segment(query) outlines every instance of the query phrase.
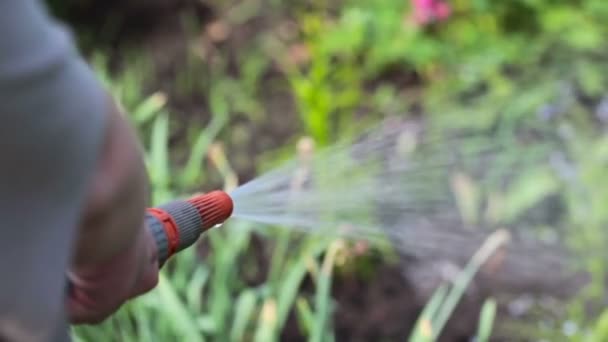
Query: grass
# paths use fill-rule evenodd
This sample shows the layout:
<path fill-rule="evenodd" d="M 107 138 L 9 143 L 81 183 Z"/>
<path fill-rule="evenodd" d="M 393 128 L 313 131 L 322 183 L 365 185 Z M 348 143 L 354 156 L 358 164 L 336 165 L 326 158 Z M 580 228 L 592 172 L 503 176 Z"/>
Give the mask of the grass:
<path fill-rule="evenodd" d="M 509 237 L 507 232 L 502 230 L 498 230 L 487 238 L 481 247 L 466 266 L 454 280 L 450 290 L 447 285 L 440 286 L 425 307 L 421 314 L 409 340 L 412 342 L 419 342 L 434 341 L 438 339 L 449 318 L 453 313 L 455 309 L 475 275 L 487 260 L 500 248 L 508 242 Z M 491 327 L 493 323 L 493 317 L 495 314 L 495 301 L 487 298 L 480 315 L 479 329 L 476 336 L 477 340 L 482 341 L 487 341 L 491 334 Z"/>
<path fill-rule="evenodd" d="M 228 141 L 236 117 L 258 126 L 277 119 L 268 113 L 261 93 L 272 85 L 268 71 L 277 68 L 286 91 L 293 98 L 302 130 L 294 134 L 311 136 L 319 146 L 328 146 L 338 140 L 351 138 L 359 129 L 388 115 L 419 117 L 443 138 L 454 132 L 481 130 L 494 132 L 493 139 L 511 146 L 483 177 L 463 173 L 454 178 L 457 201 L 465 222 L 522 229 L 540 236 L 550 230 L 581 255 L 574 264 L 593 275 L 593 282 L 571 301 L 568 312 L 561 319 L 578 327 L 568 334 L 538 318 L 529 330 L 576 341 L 604 340 L 608 325 L 604 308 L 589 304 L 602 302 L 606 264 L 605 247 L 608 238 L 603 228 L 608 222 L 608 178 L 604 168 L 607 158 L 606 121 L 602 118 L 599 105 L 608 84 L 607 52 L 601 43 L 608 35 L 602 14 L 608 14 L 608 6 L 604 0 L 581 0 L 579 6 L 565 1 L 514 1 L 508 5 L 487 0 L 462 0 L 450 2 L 455 13 L 447 22 L 418 27 L 406 20 L 411 10 L 408 2 L 395 0 L 373 1 L 355 0 L 333 5 L 321 1 L 306 9 L 273 2 L 273 10 L 298 27 L 293 39 L 278 39 L 272 23 L 240 48 L 234 61 L 218 43 L 214 65 L 196 50 L 173 81 L 179 97 L 202 97 L 208 122 L 187 122 L 170 104 L 172 95 L 143 88 L 150 74 L 146 57 L 137 57 L 117 74 L 106 73 L 104 54 L 96 55 L 94 60 L 101 77 L 125 107 L 142 140 L 153 187 L 153 205 L 200 190 L 206 184 L 218 181 L 228 190 L 238 185 L 237 171 L 219 141 Z M 180 254 L 163 269 L 158 289 L 131 302 L 99 327 L 78 327 L 74 331 L 79 340 L 166 341 L 278 341 L 291 317 L 309 342 L 337 340 L 333 323 L 336 306 L 332 294 L 337 255 L 347 246 L 340 240 L 298 235 L 280 227 L 254 227 L 244 223 L 230 223 L 206 235 L 200 243 L 208 252 L 203 259 L 193 248 Z M 441 285 L 423 310 L 409 341 L 430 341 L 439 336 L 480 265 L 480 259 L 473 259 L 454 283 Z M 235 6 L 220 4 L 222 22 L 235 30 L 255 19 L 267 19 L 258 0 L 242 0 Z M 495 328 L 503 323 L 497 315 L 499 302 L 489 298 L 480 310 L 477 341 L 489 341 Z M 254 235 L 269 243 L 269 269 L 261 281 L 251 282 L 247 274 L 261 272 L 251 265 Z M 296 152 L 292 144 L 284 144 L 273 157 L 256 161 L 259 173 Z M 186 141 L 176 148 L 170 141 L 178 127 L 188 125 Z M 558 201 L 563 209 L 543 212 L 542 206 L 548 198 Z M 540 221 L 529 218 L 531 212 L 548 216 Z M 313 288 L 305 291 L 301 285 L 309 278 Z M 416 75 L 410 83 L 392 80 Z M 298 51 L 305 57 L 297 58 L 289 52 Z M 233 62 L 238 72 L 230 72 Z"/>

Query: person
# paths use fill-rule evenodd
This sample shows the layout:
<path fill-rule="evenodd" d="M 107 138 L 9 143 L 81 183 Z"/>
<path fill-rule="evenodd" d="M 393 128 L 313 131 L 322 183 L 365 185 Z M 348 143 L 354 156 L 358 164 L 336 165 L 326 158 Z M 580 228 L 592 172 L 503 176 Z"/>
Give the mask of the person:
<path fill-rule="evenodd" d="M 33 0 L 1 0 L 0 6 L 0 176 L 0 341 L 70 341 L 69 324 L 94 324 L 104 321 L 128 300 L 154 289 L 158 280 L 158 269 L 155 246 L 144 224 L 144 216 L 149 197 L 149 185 L 141 150 L 136 135 L 124 113 L 79 53 L 72 33 L 53 17 L 42 2 Z"/>

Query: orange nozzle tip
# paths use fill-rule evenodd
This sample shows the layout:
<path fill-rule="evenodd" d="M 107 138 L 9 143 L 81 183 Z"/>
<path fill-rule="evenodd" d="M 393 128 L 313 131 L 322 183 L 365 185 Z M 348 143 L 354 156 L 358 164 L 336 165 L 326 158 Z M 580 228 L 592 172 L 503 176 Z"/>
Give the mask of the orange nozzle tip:
<path fill-rule="evenodd" d="M 225 191 L 213 191 L 206 194 L 193 197 L 187 201 L 195 206 L 199 213 L 203 223 L 203 231 L 204 231 L 224 222 L 231 216 L 234 208 L 232 199 Z"/>

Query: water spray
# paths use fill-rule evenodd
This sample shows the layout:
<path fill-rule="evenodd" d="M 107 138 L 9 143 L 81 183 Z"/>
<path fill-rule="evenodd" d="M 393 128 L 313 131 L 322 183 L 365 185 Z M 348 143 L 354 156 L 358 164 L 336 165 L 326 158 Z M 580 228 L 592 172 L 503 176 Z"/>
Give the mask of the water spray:
<path fill-rule="evenodd" d="M 545 242 L 527 227 L 534 226 L 539 214 L 544 221 L 553 213 L 536 210 L 534 218 L 528 218 L 528 211 L 523 212 L 515 219 L 505 222 L 508 213 L 500 201 L 490 195 L 484 204 L 480 200 L 479 189 L 509 187 L 517 178 L 520 162 L 546 166 L 552 151 L 542 144 L 518 144 L 517 139 L 497 139 L 491 134 L 465 134 L 461 136 L 438 137 L 413 125 L 396 120 L 390 120 L 362 134 L 356 141 L 340 143 L 313 152 L 309 140 L 298 145 L 297 156 L 233 190 L 230 195 L 234 202 L 232 218 L 262 225 L 275 226 L 307 234 L 387 244 L 407 260 L 419 260 L 426 269 L 427 262 L 450 263 L 462 268 L 494 232 L 505 228 L 513 238 L 482 268 L 488 277 L 510 289 L 518 287 L 519 283 L 546 292 L 563 292 L 555 290 L 555 284 L 562 284 L 566 295 L 579 287 L 579 279 L 567 271 L 570 258 L 565 247 L 558 242 Z M 546 269 L 560 270 L 547 276 Z M 404 274 L 414 270 L 410 262 Z M 471 182 L 462 183 L 462 175 Z M 517 151 L 516 158 L 511 158 L 512 151 Z"/>
<path fill-rule="evenodd" d="M 453 188 L 454 175 L 463 170 L 480 182 L 494 178 L 504 179 L 516 172 L 516 166 L 506 167 L 500 161 L 502 144 L 490 140 L 468 137 L 461 140 L 445 140 L 435 143 L 419 141 L 418 133 L 392 123 L 370 132 L 364 140 L 337 144 L 319 151 L 313 151 L 313 143 L 309 139 L 298 145 L 298 157 L 239 186 L 230 192 L 215 191 L 182 200 L 176 200 L 146 210 L 146 227 L 151 230 L 158 250 L 158 265 L 160 269 L 173 256 L 194 244 L 204 232 L 232 218 L 262 225 L 275 225 L 304 233 L 377 242 L 388 242 L 402 255 L 422 259 L 450 260 L 462 265 L 473 256 L 492 231 L 465 222 L 459 206 L 462 202 Z M 510 246 L 487 267 L 498 281 L 509 285 L 512 278 L 545 289 L 557 283 L 566 284 L 565 272 L 554 272 L 556 276 L 549 279 L 537 276 L 547 269 L 564 269 L 562 252 L 554 253 L 554 248 L 542 250 L 537 246 L 521 246 L 510 240 Z M 500 164 L 501 175 L 479 174 L 492 164 Z"/>

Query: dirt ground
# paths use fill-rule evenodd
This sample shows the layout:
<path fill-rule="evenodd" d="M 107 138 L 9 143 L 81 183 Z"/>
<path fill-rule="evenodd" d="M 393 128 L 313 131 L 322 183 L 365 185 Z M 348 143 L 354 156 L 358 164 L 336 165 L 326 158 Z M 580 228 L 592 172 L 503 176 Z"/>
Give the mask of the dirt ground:
<path fill-rule="evenodd" d="M 211 7 L 202 1 L 188 0 L 173 1 L 163 0 L 140 0 L 116 1 L 93 1 L 88 4 L 67 6 L 60 12 L 65 20 L 83 32 L 88 32 L 86 43 L 105 47 L 110 52 L 114 66 L 120 69 L 124 45 L 142 49 L 151 56 L 155 64 L 156 84 L 149 85 L 151 89 L 165 90 L 170 96 L 170 106 L 183 117 L 183 130 L 192 122 L 206 123 L 209 115 L 199 110 L 207 104 L 207 98 L 199 94 L 184 95 L 175 90 L 177 76 L 187 59 L 187 47 L 184 30 L 179 24 L 183 13 L 193 14 L 202 24 L 211 22 L 215 16 Z M 412 277 L 412 269 L 429 270 L 426 264 L 420 265 L 404 256 L 399 264 L 379 264 L 369 279 L 353 274 L 341 274 L 334 280 L 333 295 L 337 302 L 337 311 L 334 318 L 337 341 L 405 341 L 429 295 L 420 293 L 420 288 Z M 226 145 L 228 154 L 235 167 L 241 181 L 254 177 L 256 170 L 256 156 L 282 146 L 298 133 L 297 115 L 290 99 L 279 91 L 270 90 L 265 94 L 268 117 L 255 123 L 244 115 L 235 118 L 231 125 L 242 128 L 250 133 L 238 142 L 228 141 Z M 475 331 L 480 306 L 484 298 L 491 291 L 479 291 L 466 297 L 446 329 L 441 341 L 469 341 Z M 264 25 L 254 24 L 241 28 L 242 32 L 233 33 L 229 41 L 222 43 L 223 54 L 235 58 L 239 53 L 239 42 L 247 39 L 256 33 L 256 28 Z M 287 328 L 281 336 L 283 341 L 305 341 L 294 319 L 290 319 Z M 386 79 L 404 83 L 403 77 L 387 74 Z M 270 73 L 266 77 L 273 80 L 274 75 Z M 179 139 L 174 139 L 176 144 L 180 143 Z M 177 136 L 185 131 L 178 131 Z"/>

